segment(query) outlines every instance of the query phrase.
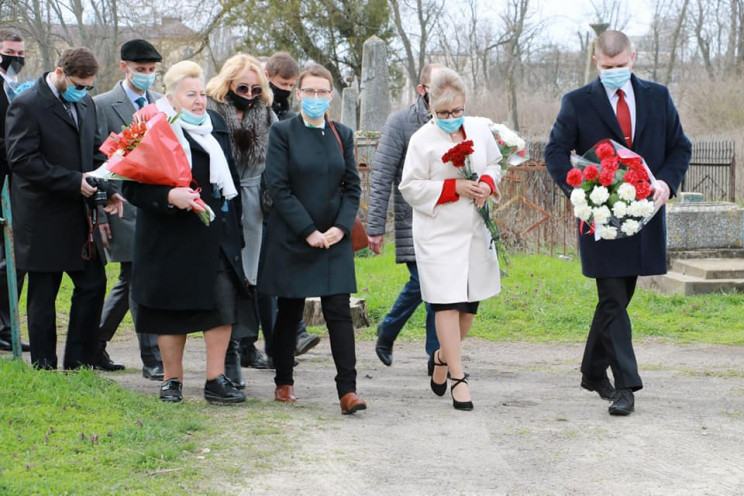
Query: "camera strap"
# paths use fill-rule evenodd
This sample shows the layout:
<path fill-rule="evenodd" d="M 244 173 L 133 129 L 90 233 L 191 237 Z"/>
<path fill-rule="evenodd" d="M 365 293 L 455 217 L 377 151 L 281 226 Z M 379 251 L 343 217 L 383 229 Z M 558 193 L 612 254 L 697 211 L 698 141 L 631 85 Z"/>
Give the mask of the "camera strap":
<path fill-rule="evenodd" d="M 86 205 L 86 217 L 88 225 L 88 231 L 86 240 L 83 246 L 81 256 L 83 260 L 88 261 L 92 260 L 94 257 L 95 249 L 94 236 L 95 230 L 98 224 L 98 207 L 92 209 Z"/>

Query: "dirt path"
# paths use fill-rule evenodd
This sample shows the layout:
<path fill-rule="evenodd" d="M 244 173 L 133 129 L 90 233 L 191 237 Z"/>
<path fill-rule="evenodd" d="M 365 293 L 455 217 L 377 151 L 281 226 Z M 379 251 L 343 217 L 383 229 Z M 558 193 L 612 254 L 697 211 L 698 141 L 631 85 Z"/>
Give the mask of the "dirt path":
<path fill-rule="evenodd" d="M 628 418 L 609 417 L 606 402 L 578 387 L 581 345 L 498 343 L 470 340 L 465 343 L 465 367 L 472 374 L 471 389 L 475 405 L 474 412 L 455 412 L 448 395 L 441 399 L 429 391 L 421 343 L 398 343 L 392 368 L 385 367 L 375 358 L 373 341 L 358 342 L 358 390 L 370 409 L 353 416 L 340 416 L 333 380 L 334 372 L 327 336 L 320 345 L 302 358 L 295 375 L 298 405 L 275 405 L 273 399 L 273 372 L 245 369 L 248 397 L 258 399 L 238 408 L 214 408 L 215 420 L 225 420 L 229 435 L 214 482 L 204 485 L 232 495 L 269 494 L 335 495 L 378 494 L 488 494 L 558 494 L 727 495 L 744 494 L 744 349 L 736 347 L 671 345 L 648 341 L 635 344 L 645 388 L 636 395 L 636 412 Z M 284 438 L 281 456 L 263 452 L 262 457 L 240 447 L 247 446 L 250 430 L 239 425 L 246 409 L 264 409 L 279 415 Z M 143 379 L 132 369 L 139 363 L 134 336 L 129 331 L 109 346 L 111 356 L 129 365 L 129 373 L 107 374 L 130 389 L 156 395 L 157 384 Z M 191 338 L 187 346 L 185 392 L 187 398 L 201 399 L 203 380 L 203 341 Z"/>

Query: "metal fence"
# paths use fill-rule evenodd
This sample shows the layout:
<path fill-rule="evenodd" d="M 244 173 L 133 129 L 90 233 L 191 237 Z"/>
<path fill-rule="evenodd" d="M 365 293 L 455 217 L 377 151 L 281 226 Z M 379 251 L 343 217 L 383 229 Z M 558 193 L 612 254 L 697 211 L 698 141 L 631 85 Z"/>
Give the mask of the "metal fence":
<path fill-rule="evenodd" d="M 728 140 L 693 140 L 693 151 L 690 166 L 682 184 L 682 190 L 702 193 L 706 201 L 726 201 L 735 202 L 736 198 L 735 191 L 736 180 L 735 171 L 736 167 L 735 142 Z"/>

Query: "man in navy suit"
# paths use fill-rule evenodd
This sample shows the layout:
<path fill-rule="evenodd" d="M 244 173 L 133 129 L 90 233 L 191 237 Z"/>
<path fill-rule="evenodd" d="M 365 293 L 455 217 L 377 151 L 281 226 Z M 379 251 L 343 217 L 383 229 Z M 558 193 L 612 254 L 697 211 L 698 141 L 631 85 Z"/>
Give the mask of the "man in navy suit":
<path fill-rule="evenodd" d="M 546 166 L 556 182 L 568 196 L 573 189 L 566 183 L 567 172 L 572 168 L 569 158 L 572 150 L 581 155 L 602 139 L 609 138 L 626 145 L 645 159 L 656 179 L 652 187 L 653 199 L 657 204 L 664 205 L 680 184 L 688 167 L 692 146 L 683 131 L 678 114 L 666 87 L 637 77 L 631 73 L 636 55 L 626 35 L 618 31 L 607 31 L 598 38 L 594 58 L 600 77 L 589 84 L 565 95 L 545 150 Z M 583 275 L 596 280 L 598 300 L 586 345 L 581 368 L 582 376 L 581 386 L 612 402 L 608 412 L 612 415 L 629 415 L 634 409 L 634 392 L 643 387 L 632 345 L 631 324 L 627 309 L 634 292 L 638 275 L 663 274 L 667 271 L 665 210 L 664 206 L 637 235 L 615 240 L 595 240 L 593 235 L 578 234 Z M 612 370 L 615 386 L 610 382 L 606 372 L 608 367 Z"/>

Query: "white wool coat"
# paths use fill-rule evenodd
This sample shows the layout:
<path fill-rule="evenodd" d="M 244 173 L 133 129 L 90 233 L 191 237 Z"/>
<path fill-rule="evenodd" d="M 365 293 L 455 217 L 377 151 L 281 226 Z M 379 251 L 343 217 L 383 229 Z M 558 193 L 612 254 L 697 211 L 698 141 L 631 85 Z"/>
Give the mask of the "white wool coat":
<path fill-rule="evenodd" d="M 399 187 L 404 198 L 413 208 L 413 237 L 423 301 L 437 304 L 481 301 L 500 293 L 500 274 L 496 250 L 490 242 L 490 235 L 471 198 L 460 197 L 457 201 L 437 205 L 447 178 L 462 178 L 461 172 L 450 163 L 442 163 L 442 156 L 457 143 L 431 120 L 415 133 L 410 140 Z M 500 164 L 501 154 L 485 118 L 466 117 L 463 124 L 467 139 L 474 142 L 474 153 L 470 156 L 471 170 L 480 176 L 489 175 L 497 185 L 500 181 Z"/>

